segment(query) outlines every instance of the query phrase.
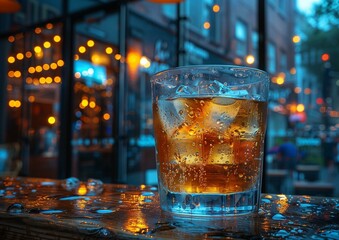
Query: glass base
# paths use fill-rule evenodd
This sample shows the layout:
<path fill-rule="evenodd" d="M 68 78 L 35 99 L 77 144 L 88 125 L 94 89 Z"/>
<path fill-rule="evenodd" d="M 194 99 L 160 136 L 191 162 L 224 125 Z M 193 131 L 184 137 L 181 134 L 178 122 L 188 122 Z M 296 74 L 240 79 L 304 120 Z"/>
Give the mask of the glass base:
<path fill-rule="evenodd" d="M 178 214 L 185 214 L 201 216 L 212 216 L 210 215 L 219 216 L 231 216 L 247 214 L 254 213 L 258 212 L 259 202 L 259 194 L 257 189 L 243 192 L 226 194 L 198 194 L 176 193 L 165 191 L 160 192 L 160 203 L 163 210 Z"/>

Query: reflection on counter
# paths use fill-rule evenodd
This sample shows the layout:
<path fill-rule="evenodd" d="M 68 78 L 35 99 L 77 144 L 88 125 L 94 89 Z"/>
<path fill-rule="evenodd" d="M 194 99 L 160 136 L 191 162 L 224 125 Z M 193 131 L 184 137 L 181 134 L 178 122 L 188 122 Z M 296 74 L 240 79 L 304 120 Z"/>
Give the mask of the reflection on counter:
<path fill-rule="evenodd" d="M 99 238 L 126 239 L 134 238 L 141 239 L 208 239 L 212 238 L 243 239 L 279 239 L 283 238 L 294 239 L 338 239 L 339 233 L 339 198 L 328 198 L 312 197 L 305 195 L 286 195 L 262 194 L 260 212 L 255 215 L 245 215 L 234 217 L 193 217 L 189 215 L 176 215 L 161 211 L 159 205 L 157 188 L 145 185 L 133 186 L 118 184 L 103 184 L 99 179 L 89 179 L 83 182 L 74 177 L 62 180 L 23 178 L 0 178 L 0 232 L 4 238 L 9 237 L 16 239 L 32 236 L 52 236 L 62 238 L 79 237 L 89 239 Z"/>

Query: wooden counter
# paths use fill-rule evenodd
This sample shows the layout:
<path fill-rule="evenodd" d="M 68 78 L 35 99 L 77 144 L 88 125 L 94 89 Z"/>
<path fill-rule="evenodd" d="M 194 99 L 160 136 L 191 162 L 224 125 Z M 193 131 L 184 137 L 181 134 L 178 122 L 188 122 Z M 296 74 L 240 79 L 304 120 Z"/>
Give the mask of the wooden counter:
<path fill-rule="evenodd" d="M 175 215 L 161 211 L 159 205 L 157 190 L 156 187 L 119 185 L 107 184 L 100 186 L 99 182 L 92 181 L 87 187 L 86 183 L 68 182 L 59 180 L 24 178 L 2 178 L 0 182 L 0 233 L 1 239 L 212 239 L 216 238 L 237 239 L 279 239 L 283 238 L 296 239 L 338 239 L 339 233 L 339 199 L 317 197 L 284 195 L 262 194 L 260 212 L 255 215 L 247 215 L 235 217 L 198 217 Z"/>

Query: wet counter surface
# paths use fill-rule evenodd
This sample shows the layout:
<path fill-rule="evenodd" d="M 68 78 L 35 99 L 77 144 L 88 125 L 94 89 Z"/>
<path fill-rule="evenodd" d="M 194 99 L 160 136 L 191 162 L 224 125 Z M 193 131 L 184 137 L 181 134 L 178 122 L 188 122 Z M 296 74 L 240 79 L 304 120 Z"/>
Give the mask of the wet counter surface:
<path fill-rule="evenodd" d="M 74 178 L 62 180 L 23 178 L 0 178 L 0 233 L 1 239 L 339 239 L 339 199 L 303 196 L 262 194 L 260 212 L 256 215 L 248 215 L 236 217 L 197 217 L 173 215 L 160 210 L 156 187 L 103 184 L 100 180 L 90 179 L 85 182 L 81 182 Z"/>

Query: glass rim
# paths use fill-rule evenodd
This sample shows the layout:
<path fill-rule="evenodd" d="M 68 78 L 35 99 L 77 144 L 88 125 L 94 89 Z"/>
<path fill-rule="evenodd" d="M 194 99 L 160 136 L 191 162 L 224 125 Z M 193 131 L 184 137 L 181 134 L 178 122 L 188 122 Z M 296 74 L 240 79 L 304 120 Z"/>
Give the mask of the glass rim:
<path fill-rule="evenodd" d="M 151 83 L 153 83 L 160 82 L 159 77 L 167 73 L 170 73 L 182 70 L 191 69 L 195 69 L 195 70 L 199 69 L 203 69 L 218 68 L 223 68 L 228 70 L 232 68 L 235 68 L 241 70 L 241 69 L 259 73 L 266 77 L 264 77 L 265 80 L 265 78 L 269 79 L 269 73 L 263 70 L 257 68 L 239 65 L 225 64 L 226 65 L 220 64 L 201 64 L 197 65 L 187 65 L 175 67 L 160 71 L 152 75 L 150 79 Z M 259 82 L 263 80 L 258 79 Z"/>

